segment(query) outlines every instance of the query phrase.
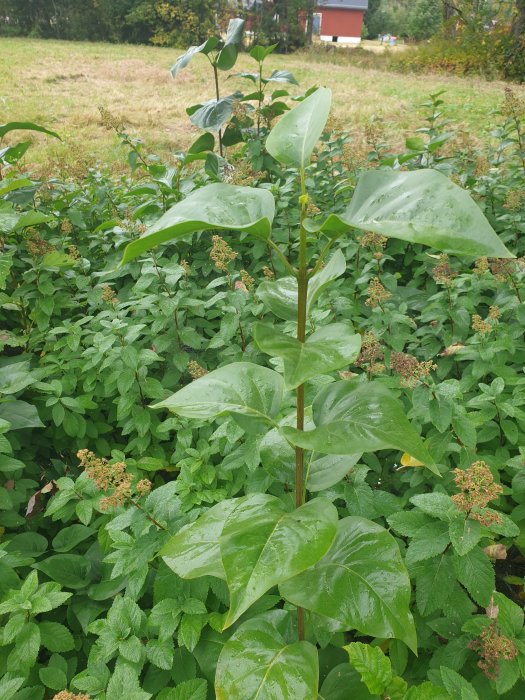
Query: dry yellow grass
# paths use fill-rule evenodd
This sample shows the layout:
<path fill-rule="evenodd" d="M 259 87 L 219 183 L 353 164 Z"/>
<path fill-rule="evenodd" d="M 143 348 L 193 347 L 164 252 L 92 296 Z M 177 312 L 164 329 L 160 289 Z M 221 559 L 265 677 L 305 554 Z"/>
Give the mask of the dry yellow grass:
<path fill-rule="evenodd" d="M 150 151 L 169 159 L 170 154 L 186 147 L 198 133 L 188 120 L 185 109 L 193 103 L 214 97 L 208 61 L 199 56 L 173 80 L 168 71 L 181 50 L 140 46 L 61 42 L 24 39 L 1 39 L 0 44 L 0 63 L 3 75 L 0 85 L 0 122 L 15 120 L 35 121 L 59 132 L 64 140 L 62 144 L 41 135 L 33 135 L 34 147 L 28 154 L 29 164 L 43 164 L 57 158 L 77 158 L 79 153 L 92 162 L 122 163 L 124 155 L 114 134 L 104 129 L 98 110 L 99 104 L 124 119 L 131 134 L 142 139 Z M 267 69 L 286 68 L 295 74 L 303 90 L 314 84 L 331 87 L 334 94 L 334 117 L 360 139 L 363 125 L 374 115 L 383 119 L 387 139 L 398 143 L 422 123 L 422 113 L 418 106 L 430 92 L 446 89 L 446 114 L 479 139 L 491 126 L 490 112 L 500 103 L 504 84 L 472 78 L 400 75 L 342 64 L 338 51 L 336 57 L 314 57 L 302 54 L 269 57 Z M 236 88 L 250 89 L 247 83 L 223 76 L 222 89 L 225 95 Z M 253 69 L 254 63 L 244 54 L 235 70 Z M 515 88 L 524 94 L 525 88 Z"/>

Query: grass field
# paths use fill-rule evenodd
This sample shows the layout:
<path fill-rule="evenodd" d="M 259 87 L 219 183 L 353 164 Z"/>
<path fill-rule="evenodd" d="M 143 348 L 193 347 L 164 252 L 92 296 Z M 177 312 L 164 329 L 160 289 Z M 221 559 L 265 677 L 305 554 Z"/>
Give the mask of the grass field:
<path fill-rule="evenodd" d="M 0 87 L 0 123 L 15 120 L 31 120 L 58 131 L 63 139 L 63 145 L 39 135 L 34 136 L 35 146 L 28 154 L 29 164 L 43 164 L 53 158 L 77 158 L 80 153 L 90 160 L 118 163 L 123 155 L 114 134 L 104 130 L 97 107 L 101 105 L 125 119 L 130 133 L 141 138 L 149 150 L 166 158 L 172 152 L 187 146 L 197 133 L 187 118 L 185 108 L 195 102 L 213 97 L 210 68 L 204 57 L 198 57 L 173 81 L 168 70 L 181 51 L 173 49 L 140 46 L 61 42 L 24 39 L 0 39 L 0 64 L 2 68 Z M 351 66 L 344 49 L 325 56 L 301 54 L 271 57 L 266 68 L 285 68 L 293 72 L 304 90 L 314 84 L 328 86 L 334 91 L 334 116 L 358 139 L 364 124 L 374 115 L 383 118 L 387 139 L 398 144 L 422 122 L 422 113 L 418 106 L 430 92 L 446 89 L 446 115 L 477 138 L 485 138 L 492 124 L 490 113 L 501 101 L 504 83 L 435 75 L 401 75 Z M 222 89 L 224 94 L 247 85 L 236 79 L 227 80 L 224 74 Z M 253 68 L 253 61 L 244 54 L 235 70 Z M 514 88 L 525 94 L 525 88 Z"/>

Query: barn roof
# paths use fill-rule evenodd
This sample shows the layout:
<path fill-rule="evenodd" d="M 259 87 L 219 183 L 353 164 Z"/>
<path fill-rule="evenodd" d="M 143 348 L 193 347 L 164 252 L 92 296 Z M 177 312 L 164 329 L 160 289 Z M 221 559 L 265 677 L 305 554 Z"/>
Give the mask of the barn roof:
<path fill-rule="evenodd" d="M 353 9 L 360 10 L 368 10 L 368 0 L 316 0 L 317 7 L 321 9 L 324 7 L 327 8 Z"/>

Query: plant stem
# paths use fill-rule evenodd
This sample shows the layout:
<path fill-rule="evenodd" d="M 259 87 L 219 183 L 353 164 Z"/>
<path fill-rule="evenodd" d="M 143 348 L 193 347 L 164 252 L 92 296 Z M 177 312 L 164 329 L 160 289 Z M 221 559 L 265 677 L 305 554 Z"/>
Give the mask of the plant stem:
<path fill-rule="evenodd" d="M 299 263 L 297 272 L 298 292 L 297 321 L 297 340 L 304 343 L 306 334 L 306 315 L 307 305 L 308 275 L 306 253 L 306 231 L 303 225 L 306 209 L 306 203 L 303 199 L 306 195 L 304 180 L 304 168 L 301 172 L 301 188 L 302 192 L 299 251 Z M 296 446 L 295 451 L 295 501 L 296 507 L 300 507 L 305 502 L 304 485 L 304 449 Z M 296 426 L 298 430 L 304 430 L 305 390 L 304 384 L 297 387 L 296 398 Z M 298 606 L 297 611 L 298 636 L 300 641 L 304 640 L 304 610 Z"/>
<path fill-rule="evenodd" d="M 212 63 L 214 73 L 214 77 L 216 93 L 216 98 L 218 102 L 220 98 L 219 84 L 218 77 L 218 70 L 216 64 Z M 219 144 L 219 148 L 220 156 L 223 157 L 222 131 L 223 130 L 219 129 L 218 134 Z"/>

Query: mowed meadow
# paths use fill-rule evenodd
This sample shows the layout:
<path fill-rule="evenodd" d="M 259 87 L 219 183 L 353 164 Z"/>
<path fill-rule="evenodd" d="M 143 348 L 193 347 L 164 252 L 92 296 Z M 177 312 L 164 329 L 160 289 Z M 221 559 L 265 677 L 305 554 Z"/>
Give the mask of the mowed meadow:
<path fill-rule="evenodd" d="M 123 153 L 113 133 L 104 129 L 98 108 L 102 106 L 123 119 L 130 134 L 143 140 L 149 151 L 166 158 L 173 152 L 187 147 L 199 132 L 190 123 L 185 111 L 188 105 L 214 97 L 213 78 L 208 61 L 201 55 L 173 80 L 168 70 L 184 49 L 4 38 L 0 42 L 0 63 L 2 75 L 0 86 L 0 122 L 32 120 L 58 132 L 63 140 L 62 146 L 40 134 L 31 135 L 35 143 L 25 160 L 27 164 L 48 164 L 54 160 L 86 158 L 86 164 L 102 161 L 116 165 L 123 160 Z M 313 52 L 270 56 L 265 65 L 267 70 L 286 69 L 292 72 L 301 85 L 294 92 L 299 94 L 314 85 L 330 87 L 333 92 L 332 117 L 359 142 L 363 139 L 364 126 L 372 120 L 380 118 L 385 140 L 400 147 L 405 137 L 422 124 L 420 104 L 433 92 L 445 90 L 446 116 L 453 120 L 455 128 L 468 132 L 471 138 L 485 141 L 491 128 L 491 113 L 502 101 L 504 82 L 488 82 L 481 78 L 460 78 L 441 75 L 404 75 L 351 65 L 351 48 L 323 53 L 319 48 Z M 256 63 L 245 54 L 241 56 L 235 68 L 222 74 L 221 92 L 225 95 L 239 89 L 248 92 L 250 83 L 228 75 L 245 70 L 254 70 Z M 515 87 L 516 93 L 525 95 L 525 88 Z"/>

